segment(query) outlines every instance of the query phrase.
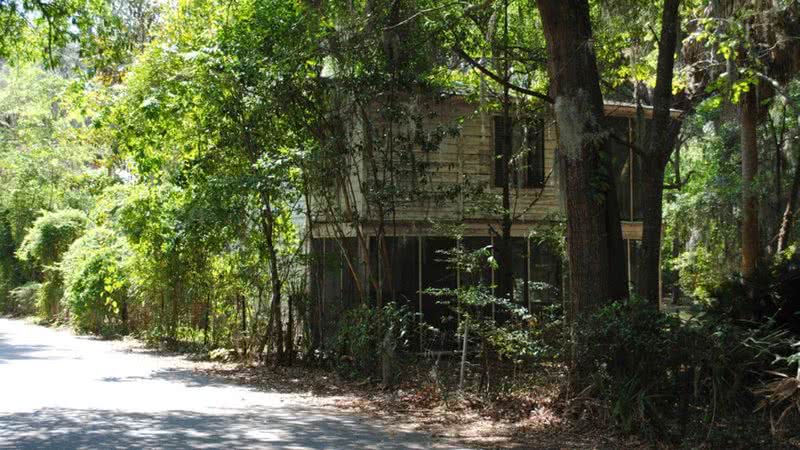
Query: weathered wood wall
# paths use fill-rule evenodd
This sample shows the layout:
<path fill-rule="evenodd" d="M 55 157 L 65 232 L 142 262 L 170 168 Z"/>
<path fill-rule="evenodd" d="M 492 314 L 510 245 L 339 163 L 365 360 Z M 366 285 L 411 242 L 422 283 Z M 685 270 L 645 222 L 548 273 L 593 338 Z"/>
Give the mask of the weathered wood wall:
<path fill-rule="evenodd" d="M 493 186 L 494 154 L 493 117 L 498 114 L 479 111 L 478 106 L 457 95 L 446 99 L 428 103 L 424 108 L 434 114 L 424 126 L 431 130 L 437 127 L 456 127 L 460 130 L 456 137 L 446 137 L 435 151 L 414 150 L 414 157 L 429 163 L 424 178 L 427 182 L 422 188 L 427 194 L 424 198 L 408 201 L 398 200 L 394 212 L 386 217 L 387 235 L 437 235 L 432 223 L 455 222 L 465 224 L 465 235 L 489 235 L 489 226 L 501 218 L 496 209 L 501 203 L 501 188 Z M 562 207 L 558 186 L 558 172 L 556 164 L 557 133 L 554 121 L 549 115 L 545 121 L 544 162 L 545 185 L 541 188 L 513 188 L 511 201 L 515 225 L 511 233 L 517 236 L 526 236 L 530 228 L 557 217 Z M 368 211 L 363 182 L 369 177 L 374 166 L 361 153 L 359 161 L 353 161 L 346 191 L 351 192 L 350 202 L 357 211 L 366 235 L 377 219 L 375 210 Z M 352 226 L 338 223 L 318 207 L 314 207 L 316 214 L 315 235 L 322 236 L 353 235 L 355 231 Z M 635 107 L 627 104 L 606 103 L 606 114 L 615 117 L 635 117 Z M 625 239 L 639 239 L 641 235 L 640 222 L 623 222 L 623 231 Z M 365 134 L 363 121 L 356 119 L 352 122 L 360 129 L 352 133 L 352 145 L 357 146 Z M 387 127 L 375 122 L 371 131 L 379 136 L 387 133 Z M 482 194 L 478 198 L 469 192 L 482 187 Z M 645 110 L 645 117 L 651 116 L 651 110 Z M 626 190 L 635 186 L 624 186 Z"/>

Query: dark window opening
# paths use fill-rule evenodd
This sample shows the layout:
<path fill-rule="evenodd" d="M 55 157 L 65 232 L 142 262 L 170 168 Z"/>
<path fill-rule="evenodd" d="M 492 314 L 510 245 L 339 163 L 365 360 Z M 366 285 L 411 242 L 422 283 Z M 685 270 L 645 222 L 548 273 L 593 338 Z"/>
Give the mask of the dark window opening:
<path fill-rule="evenodd" d="M 529 260 L 530 268 L 530 304 L 552 304 L 560 301 L 562 293 L 562 261 L 558 251 L 546 243 L 538 243 L 531 239 Z"/>
<path fill-rule="evenodd" d="M 512 119 L 496 116 L 494 120 L 494 187 L 503 187 L 506 182 L 503 160 L 503 152 L 510 145 L 509 153 L 510 157 L 509 170 L 511 187 L 528 188 L 542 187 L 545 181 L 544 164 L 544 122 L 538 119 L 525 122 L 516 122 Z M 509 128 L 511 132 L 511 140 L 505 138 Z"/>
<path fill-rule="evenodd" d="M 383 244 L 379 246 L 377 237 L 370 237 L 370 267 L 372 271 L 372 281 L 370 285 L 370 297 L 374 302 L 377 297 L 376 287 L 380 286 L 383 303 L 395 302 L 401 305 L 408 305 L 412 311 L 416 311 L 419 287 L 419 277 L 418 238 L 413 236 L 401 236 L 399 237 L 383 237 Z M 378 263 L 378 250 L 381 250 L 380 267 Z"/>
<path fill-rule="evenodd" d="M 421 261 L 422 267 L 421 280 L 423 293 L 421 297 L 421 315 L 425 323 L 434 327 L 442 332 L 437 342 L 428 342 L 429 348 L 448 349 L 456 348 L 457 343 L 453 340 L 458 324 L 456 314 L 446 303 L 456 299 L 447 297 L 431 295 L 425 291 L 429 289 L 454 289 L 458 288 L 457 277 L 457 271 L 450 265 L 444 252 L 452 250 L 457 244 L 455 240 L 445 237 L 432 236 L 422 238 L 421 244 Z"/>

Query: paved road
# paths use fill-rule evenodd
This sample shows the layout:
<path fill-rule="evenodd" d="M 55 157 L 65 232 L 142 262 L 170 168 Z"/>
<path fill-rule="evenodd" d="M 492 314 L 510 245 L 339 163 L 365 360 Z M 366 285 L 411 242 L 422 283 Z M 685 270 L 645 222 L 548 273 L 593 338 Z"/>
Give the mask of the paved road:
<path fill-rule="evenodd" d="M 116 350 L 118 345 L 7 319 L 0 319 L 0 448 L 28 449 L 197 448 L 239 449 L 244 448 L 311 449 L 401 449 L 453 448 L 433 441 L 425 434 L 389 431 L 376 422 L 329 408 L 316 406 L 307 398 L 291 394 L 259 391 L 226 383 L 194 372 L 176 359 Z"/>

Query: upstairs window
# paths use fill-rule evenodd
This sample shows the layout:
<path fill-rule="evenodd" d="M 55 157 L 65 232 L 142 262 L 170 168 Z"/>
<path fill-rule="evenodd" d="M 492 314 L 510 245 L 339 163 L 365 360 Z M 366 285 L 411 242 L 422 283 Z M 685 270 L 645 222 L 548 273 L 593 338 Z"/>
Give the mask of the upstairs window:
<path fill-rule="evenodd" d="M 509 117 L 507 126 L 505 118 L 497 115 L 494 119 L 494 159 L 493 182 L 495 187 L 503 187 L 505 182 L 503 167 L 503 154 L 505 147 L 510 144 L 506 138 L 506 130 L 511 129 L 509 174 L 511 178 L 510 183 L 512 188 L 539 188 L 543 186 L 545 181 L 544 166 L 544 123 L 540 120 L 534 120 L 523 122 L 517 122 Z"/>

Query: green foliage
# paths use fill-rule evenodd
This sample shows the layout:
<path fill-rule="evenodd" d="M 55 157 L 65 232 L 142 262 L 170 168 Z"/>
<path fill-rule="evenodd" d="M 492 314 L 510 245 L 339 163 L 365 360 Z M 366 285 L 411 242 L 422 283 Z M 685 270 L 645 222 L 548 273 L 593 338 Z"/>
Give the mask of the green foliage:
<path fill-rule="evenodd" d="M 638 302 L 622 303 L 616 302 L 602 309 L 576 326 L 576 369 L 580 377 L 588 377 L 585 384 L 595 386 L 597 398 L 608 402 L 608 409 L 612 420 L 626 432 L 638 431 L 642 428 L 664 426 L 658 422 L 665 409 L 671 406 L 672 400 L 662 397 L 676 382 L 669 377 L 681 373 L 681 365 L 687 362 L 688 341 L 679 319 L 664 315 Z"/>
<path fill-rule="evenodd" d="M 18 314 L 19 306 L 14 303 L 10 295 L 11 289 L 18 285 L 19 273 L 14 254 L 15 248 L 10 224 L 7 218 L 7 211 L 0 210 L 0 313 L 5 313 Z"/>
<path fill-rule="evenodd" d="M 99 333 L 125 324 L 130 284 L 128 273 L 131 255 L 131 251 L 127 244 L 126 240 L 110 229 L 101 227 L 92 227 L 87 233 L 72 244 L 65 255 L 60 267 L 64 280 L 64 301 L 68 306 L 75 326 L 82 330 Z"/>
<path fill-rule="evenodd" d="M 27 261 L 37 264 L 41 267 L 45 268 L 60 261 L 62 256 L 73 242 L 83 233 L 87 223 L 86 214 L 80 211 L 68 209 L 52 212 L 46 212 L 36 219 L 26 235 L 17 253 L 18 258 L 23 261 Z"/>
<path fill-rule="evenodd" d="M 19 246 L 32 223 L 44 210 L 75 209 L 88 210 L 91 206 L 91 190 L 102 182 L 105 172 L 93 164 L 106 150 L 100 146 L 92 146 L 85 140 L 86 124 L 91 121 L 90 101 L 86 99 L 78 101 L 69 79 L 52 72 L 47 72 L 33 66 L 0 69 L 0 111 L 4 112 L 0 121 L 0 181 L 4 188 L 0 193 L 0 201 L 15 247 Z"/>
<path fill-rule="evenodd" d="M 381 308 L 376 308 L 365 305 L 360 305 L 347 312 L 342 319 L 339 328 L 331 345 L 333 364 L 337 371 L 347 377 L 360 378 L 380 377 L 383 357 L 396 351 L 407 347 L 411 329 L 414 325 L 414 316 L 406 307 L 390 303 Z"/>
<path fill-rule="evenodd" d="M 741 408 L 752 408 L 756 402 L 749 388 L 757 386 L 761 377 L 759 372 L 768 369 L 775 357 L 786 350 L 786 334 L 767 325 L 750 327 L 730 318 L 708 313 L 686 320 L 662 313 L 645 304 L 633 300 L 628 302 L 616 302 L 587 317 L 582 317 L 575 327 L 576 373 L 581 386 L 588 386 L 592 396 L 599 400 L 609 419 L 622 430 L 659 436 L 685 432 L 687 423 L 694 420 L 692 411 L 700 411 L 707 427 L 714 427 L 716 419 Z"/>
<path fill-rule="evenodd" d="M 63 296 L 63 282 L 58 276 L 48 276 L 46 280 L 42 283 L 37 293 L 36 304 L 36 308 L 40 317 L 50 320 L 59 319 L 60 303 Z"/>
<path fill-rule="evenodd" d="M 39 291 L 41 287 L 41 283 L 35 282 L 30 282 L 10 290 L 7 299 L 7 303 L 3 305 L 4 312 L 9 314 L 23 316 L 29 315 L 35 313 L 37 309 L 37 300 Z"/>
<path fill-rule="evenodd" d="M 82 235 L 87 223 L 87 218 L 84 212 L 69 209 L 52 212 L 46 212 L 36 219 L 28 231 L 20 247 L 17 251 L 18 260 L 30 262 L 36 272 L 42 273 L 42 283 L 37 295 L 37 308 L 40 315 L 45 318 L 52 319 L 58 315 L 60 302 L 63 292 L 63 285 L 57 265 L 71 244 Z"/>
<path fill-rule="evenodd" d="M 525 364 L 540 364 L 544 362 L 559 361 L 561 355 L 564 337 L 565 321 L 560 305 L 548 305 L 539 310 L 528 313 L 526 309 L 517 307 L 513 309 L 512 318 L 504 323 L 494 323 L 487 331 L 487 342 L 494 352 L 518 365 Z"/>
<path fill-rule="evenodd" d="M 738 260 L 737 249 L 741 234 L 738 229 L 740 219 L 741 179 L 739 161 L 738 130 L 735 126 L 720 120 L 721 107 L 714 102 L 719 99 L 712 98 L 700 105 L 701 112 L 684 122 L 683 127 L 688 137 L 687 143 L 680 149 L 680 162 L 681 180 L 676 179 L 673 171 L 667 171 L 668 182 L 683 183 L 682 189 L 666 194 L 664 208 L 665 234 L 663 255 L 673 255 L 666 259 L 668 269 L 677 274 L 682 293 L 688 298 L 707 303 L 711 291 L 727 278 L 729 274 L 738 270 Z"/>
<path fill-rule="evenodd" d="M 709 311 L 716 316 L 751 323 L 772 323 L 781 329 L 800 334 L 800 271 L 800 257 L 794 245 L 774 259 L 772 263 L 761 265 L 751 279 L 746 281 L 737 275 L 730 276 L 711 290 L 709 296 Z"/>
<path fill-rule="evenodd" d="M 511 361 L 515 364 L 532 363 L 555 360 L 560 352 L 563 324 L 563 316 L 559 306 L 553 305 L 542 308 L 536 312 L 530 312 L 527 308 L 492 294 L 492 287 L 485 282 L 481 281 L 471 284 L 466 284 L 454 289 L 427 289 L 426 293 L 437 297 L 439 302 L 450 307 L 459 319 L 458 335 L 463 336 L 465 327 L 470 327 L 466 334 L 480 337 L 481 351 L 496 354 Z M 458 246 L 452 249 L 440 252 L 442 259 L 448 263 L 452 270 L 457 270 L 468 276 L 480 273 L 489 267 L 497 268 L 491 245 L 470 251 Z M 546 289 L 546 286 L 533 286 L 532 289 Z"/>
<path fill-rule="evenodd" d="M 150 29 L 157 20 L 157 5 L 147 0 L 126 0 L 118 1 L 96 0 L 56 0 L 45 3 L 27 1 L 11 0 L 0 4 L 3 32 L 0 36 L 0 58 L 17 64 L 31 62 L 40 63 L 49 69 L 54 69 L 61 65 L 76 66 L 93 74 L 107 75 L 109 71 L 119 71 L 147 40 Z M 78 65 L 77 57 L 82 64 Z"/>

